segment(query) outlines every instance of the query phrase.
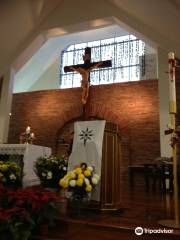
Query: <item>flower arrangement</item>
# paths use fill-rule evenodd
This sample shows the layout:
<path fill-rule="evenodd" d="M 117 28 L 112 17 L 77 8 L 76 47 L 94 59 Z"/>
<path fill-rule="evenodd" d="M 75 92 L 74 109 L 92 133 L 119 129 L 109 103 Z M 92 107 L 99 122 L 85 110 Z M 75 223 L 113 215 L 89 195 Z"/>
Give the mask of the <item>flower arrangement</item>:
<path fill-rule="evenodd" d="M 67 171 L 67 159 L 63 156 L 58 158 L 54 156 L 46 157 L 47 156 L 38 158 L 35 164 L 35 171 L 41 182 L 42 186 L 49 188 L 58 188 L 59 186 L 59 179 L 62 178 L 63 178 Z"/>
<path fill-rule="evenodd" d="M 49 191 L 46 191 L 40 188 L 34 187 L 23 189 L 21 188 L 16 191 L 12 189 L 0 186 L 0 232 L 1 240 L 7 239 L 18 240 L 29 240 L 37 231 L 40 225 L 44 223 L 52 225 L 58 216 L 58 211 L 56 206 L 56 202 L 57 198 L 55 194 Z"/>
<path fill-rule="evenodd" d="M 81 163 L 81 165 L 76 167 L 73 171 L 68 172 L 59 182 L 60 187 L 61 186 L 69 192 L 71 193 L 71 198 L 75 200 L 80 200 L 87 197 L 88 194 L 91 193 L 95 186 L 98 184 L 99 180 L 99 175 L 95 174 L 95 170 L 94 167 L 90 166 L 86 166 L 88 165 L 85 163 Z"/>
<path fill-rule="evenodd" d="M 22 176 L 21 172 L 22 172 L 20 167 L 17 163 L 10 161 L 0 161 L 0 184 L 1 182 L 4 186 L 19 187 L 22 185 Z"/>

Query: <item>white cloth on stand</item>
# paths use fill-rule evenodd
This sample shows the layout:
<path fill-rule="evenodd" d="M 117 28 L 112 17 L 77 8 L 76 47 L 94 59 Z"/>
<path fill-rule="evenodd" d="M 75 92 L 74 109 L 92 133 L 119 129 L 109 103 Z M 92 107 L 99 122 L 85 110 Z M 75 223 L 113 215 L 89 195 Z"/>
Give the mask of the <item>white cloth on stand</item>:
<path fill-rule="evenodd" d="M 98 120 L 96 121 L 87 121 L 75 122 L 74 127 L 74 135 L 72 152 L 69 158 L 68 167 L 69 171 L 73 170 L 76 166 L 83 162 L 90 166 L 94 166 L 96 172 L 100 177 L 101 173 L 101 168 L 102 152 L 102 148 L 104 132 L 105 124 L 105 120 Z M 100 199 L 100 182 L 99 187 L 96 191 L 96 195 L 94 192 L 92 198 L 95 200 L 99 201 Z"/>

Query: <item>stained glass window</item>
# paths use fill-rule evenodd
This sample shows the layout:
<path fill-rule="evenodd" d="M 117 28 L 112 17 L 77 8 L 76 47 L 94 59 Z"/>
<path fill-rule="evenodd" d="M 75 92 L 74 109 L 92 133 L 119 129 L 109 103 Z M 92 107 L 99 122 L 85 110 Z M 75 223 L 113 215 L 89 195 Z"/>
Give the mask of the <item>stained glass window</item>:
<path fill-rule="evenodd" d="M 143 75 L 145 75 L 145 43 L 132 35 L 123 36 L 107 39 L 78 44 L 70 45 L 62 52 L 61 56 L 60 79 L 60 88 L 65 88 L 80 87 L 81 83 L 81 75 L 75 72 L 65 73 L 64 70 L 64 66 L 74 65 L 83 63 L 83 59 L 84 49 L 87 47 L 91 47 L 91 61 L 96 62 L 106 60 L 112 60 L 112 67 L 93 70 L 90 74 L 91 85 L 105 84 L 123 82 L 140 80 Z"/>

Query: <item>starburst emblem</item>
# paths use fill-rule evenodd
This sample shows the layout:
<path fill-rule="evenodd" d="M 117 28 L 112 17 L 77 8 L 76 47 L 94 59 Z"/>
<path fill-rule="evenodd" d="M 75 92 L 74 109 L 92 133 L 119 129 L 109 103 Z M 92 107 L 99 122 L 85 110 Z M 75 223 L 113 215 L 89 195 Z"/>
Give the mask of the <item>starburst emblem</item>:
<path fill-rule="evenodd" d="M 87 141 L 92 139 L 92 136 L 95 135 L 91 132 L 93 132 L 93 130 L 89 130 L 87 126 L 86 130 L 81 130 L 81 133 L 79 134 L 80 138 L 80 140 L 83 140 L 84 142 L 84 144 L 85 146 Z"/>

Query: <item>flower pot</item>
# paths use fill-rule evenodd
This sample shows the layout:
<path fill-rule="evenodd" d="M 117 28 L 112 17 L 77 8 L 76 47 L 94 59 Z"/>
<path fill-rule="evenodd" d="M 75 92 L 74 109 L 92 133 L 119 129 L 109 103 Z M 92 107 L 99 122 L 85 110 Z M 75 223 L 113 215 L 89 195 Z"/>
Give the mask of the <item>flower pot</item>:
<path fill-rule="evenodd" d="M 89 203 L 90 198 L 89 197 L 87 193 L 87 196 L 81 197 L 82 196 L 77 196 L 74 198 L 69 198 L 67 202 L 67 211 L 72 217 L 72 215 L 75 216 L 82 216 L 85 212 L 86 214 L 86 210 Z"/>

